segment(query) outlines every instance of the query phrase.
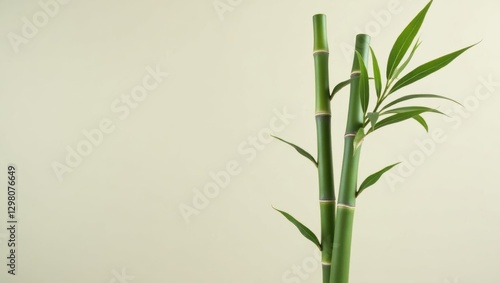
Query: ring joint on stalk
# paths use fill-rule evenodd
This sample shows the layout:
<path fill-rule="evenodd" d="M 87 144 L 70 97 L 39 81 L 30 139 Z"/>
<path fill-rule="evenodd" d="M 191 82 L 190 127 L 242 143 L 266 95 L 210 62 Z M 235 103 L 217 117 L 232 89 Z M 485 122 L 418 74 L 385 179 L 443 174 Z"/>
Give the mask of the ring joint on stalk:
<path fill-rule="evenodd" d="M 316 54 L 320 53 L 329 54 L 329 50 L 314 50 L 313 53 L 313 55 Z"/>
<path fill-rule="evenodd" d="M 344 137 L 346 138 L 349 137 L 354 137 L 357 135 L 354 133 L 348 133 L 347 134 L 346 133 Z"/>
<path fill-rule="evenodd" d="M 321 116 L 331 116 L 331 113 L 329 112 L 316 112 L 315 115 L 316 117 Z"/>
<path fill-rule="evenodd" d="M 322 262 L 322 265 L 325 266 L 331 266 L 331 263 L 329 262 Z"/>
<path fill-rule="evenodd" d="M 320 199 L 319 202 L 322 203 L 333 203 L 336 201 L 332 199 L 326 200 Z"/>
<path fill-rule="evenodd" d="M 337 207 L 342 207 L 350 209 L 355 209 L 355 206 L 348 205 L 344 204 L 338 204 Z"/>

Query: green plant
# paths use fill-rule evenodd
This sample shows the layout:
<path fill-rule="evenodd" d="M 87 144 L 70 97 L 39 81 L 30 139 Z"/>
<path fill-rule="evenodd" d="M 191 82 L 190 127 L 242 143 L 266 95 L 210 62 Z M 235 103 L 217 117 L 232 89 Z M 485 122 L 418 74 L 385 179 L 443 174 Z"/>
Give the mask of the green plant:
<path fill-rule="evenodd" d="M 388 166 L 369 176 L 358 186 L 358 168 L 362 142 L 368 135 L 386 126 L 413 119 L 428 131 L 428 124 L 421 114 L 428 113 L 444 114 L 436 109 L 423 106 L 399 106 L 400 103 L 419 98 L 437 98 L 457 102 L 446 97 L 434 94 L 409 94 L 387 101 L 397 91 L 443 68 L 473 45 L 461 49 L 428 62 L 401 76 L 420 45 L 420 41 L 416 37 L 433 0 L 431 0 L 403 30 L 394 43 L 389 55 L 386 69 L 385 84 L 383 84 L 382 74 L 375 53 L 370 46 L 370 36 L 363 34 L 357 35 L 352 70 L 350 78 L 336 85 L 331 92 L 329 87 L 328 60 L 329 55 L 326 28 L 326 15 L 318 14 L 313 17 L 314 45 L 313 52 L 315 67 L 316 100 L 317 160 L 305 150 L 280 138 L 276 138 L 292 146 L 302 155 L 310 160 L 318 168 L 321 229 L 320 239 L 308 228 L 288 213 L 276 209 L 298 228 L 301 233 L 322 251 L 323 283 L 347 283 L 349 279 L 349 271 L 353 220 L 357 197 L 366 189 L 376 183 L 384 173 L 394 167 L 397 163 Z M 331 131 L 331 101 L 340 90 L 350 84 L 350 94 L 346 129 L 344 137 L 344 149 L 337 203 L 335 198 Z M 373 83 L 376 97 L 372 111 L 368 111 L 370 104 L 370 79 Z M 367 63 L 371 56 L 373 77 L 369 77 Z"/>

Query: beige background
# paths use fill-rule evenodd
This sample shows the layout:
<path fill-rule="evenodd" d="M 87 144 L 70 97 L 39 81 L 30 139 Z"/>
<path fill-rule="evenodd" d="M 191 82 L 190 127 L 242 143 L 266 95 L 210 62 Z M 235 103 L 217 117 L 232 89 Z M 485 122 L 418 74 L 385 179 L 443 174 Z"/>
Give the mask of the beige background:
<path fill-rule="evenodd" d="M 348 77 L 352 58 L 351 46 L 357 32 L 369 33 L 384 71 L 392 41 L 427 1 L 392 0 L 360 1 L 247 1 L 243 0 L 151 1 L 40 1 L 0 1 L 0 174 L 0 228 L 0 282 L 46 283 L 171 282 L 320 282 L 320 272 L 313 245 L 307 241 L 284 218 L 272 210 L 271 205 L 287 210 L 318 233 L 317 179 L 314 167 L 290 148 L 268 138 L 271 132 L 315 152 L 311 15 L 325 12 L 328 17 L 332 85 Z M 497 0 L 435 1 L 421 31 L 422 44 L 410 67 L 481 40 L 480 44 L 444 70 L 399 93 L 433 93 L 447 95 L 465 104 L 463 110 L 443 101 L 421 101 L 447 112 L 451 118 L 427 115 L 431 130 L 429 134 L 412 121 L 379 131 L 364 142 L 360 179 L 388 164 L 401 161 L 402 165 L 359 198 L 355 220 L 351 278 L 353 283 L 500 283 L 500 189 L 497 182 L 500 166 L 499 106 L 500 74 L 498 67 L 500 4 Z M 18 264 L 16 277 L 7 274 L 6 188 L 8 163 L 18 165 Z M 343 91 L 333 103 L 335 167 L 338 182 L 347 97 Z"/>

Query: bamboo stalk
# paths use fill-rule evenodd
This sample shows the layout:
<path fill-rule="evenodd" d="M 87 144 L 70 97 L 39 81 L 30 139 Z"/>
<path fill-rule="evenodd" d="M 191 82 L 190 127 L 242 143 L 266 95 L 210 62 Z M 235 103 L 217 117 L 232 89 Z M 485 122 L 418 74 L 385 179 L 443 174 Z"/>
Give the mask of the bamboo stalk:
<path fill-rule="evenodd" d="M 362 110 L 359 91 L 359 86 L 360 66 L 356 54 L 354 54 L 354 58 L 351 76 L 352 80 L 351 82 L 349 106 L 345 136 L 344 151 L 337 209 L 337 214 L 332 255 L 332 263 L 330 283 L 348 283 L 350 262 L 351 245 L 353 222 L 355 207 L 355 194 L 357 187 L 358 168 L 360 152 L 360 148 L 355 150 L 353 143 L 355 135 L 359 129 L 363 126 L 363 120 L 364 114 Z M 356 38 L 355 50 L 361 54 L 364 62 L 368 62 L 368 57 L 370 37 L 364 34 L 359 34 Z"/>
<path fill-rule="evenodd" d="M 316 102 L 315 111 L 317 135 L 318 163 L 319 193 L 321 221 L 321 237 L 322 257 L 323 283 L 329 283 L 331 265 L 331 254 L 334 234 L 335 204 L 334 181 L 332 155 L 331 126 L 330 92 L 329 88 L 328 65 L 328 60 L 329 52 L 327 40 L 326 25 L 326 16 L 322 14 L 313 15 L 314 46 L 313 51 L 315 70 Z"/>

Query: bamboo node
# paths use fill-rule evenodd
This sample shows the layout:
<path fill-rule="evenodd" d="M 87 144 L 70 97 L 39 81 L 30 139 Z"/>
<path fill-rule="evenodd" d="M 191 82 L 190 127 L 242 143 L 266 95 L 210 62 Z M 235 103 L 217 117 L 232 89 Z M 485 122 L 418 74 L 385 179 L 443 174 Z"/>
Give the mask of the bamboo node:
<path fill-rule="evenodd" d="M 322 203 L 333 203 L 336 201 L 334 200 L 324 200 L 320 199 L 319 202 Z"/>
<path fill-rule="evenodd" d="M 331 266 L 331 263 L 329 262 L 322 262 L 322 265 L 329 266 Z"/>
<path fill-rule="evenodd" d="M 347 135 L 346 133 L 344 137 L 355 137 L 356 134 L 352 133 L 348 133 Z"/>
<path fill-rule="evenodd" d="M 352 206 L 344 204 L 338 204 L 337 207 L 342 207 L 350 209 L 355 209 L 355 206 Z"/>
<path fill-rule="evenodd" d="M 319 53 L 324 53 L 329 54 L 329 51 L 328 50 L 324 50 L 320 49 L 321 50 L 317 50 L 313 51 L 313 55 Z"/>
<path fill-rule="evenodd" d="M 331 113 L 329 112 L 317 112 L 316 111 L 315 116 L 331 116 Z"/>

